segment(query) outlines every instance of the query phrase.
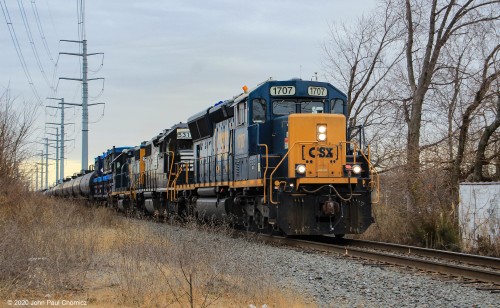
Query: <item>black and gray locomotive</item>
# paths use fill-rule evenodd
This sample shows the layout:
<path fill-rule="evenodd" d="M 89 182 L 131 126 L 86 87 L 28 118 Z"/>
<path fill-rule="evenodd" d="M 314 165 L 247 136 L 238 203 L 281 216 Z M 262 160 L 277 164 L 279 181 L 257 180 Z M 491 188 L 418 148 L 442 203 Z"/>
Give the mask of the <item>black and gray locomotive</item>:
<path fill-rule="evenodd" d="M 54 187 L 47 193 L 60 196 L 79 197 L 107 204 L 123 211 L 145 213 L 165 217 L 189 215 L 202 219 L 223 219 L 237 225 L 264 232 L 274 230 L 287 235 L 356 234 L 364 232 L 372 222 L 372 197 L 377 195 L 378 177 L 370 162 L 370 148 L 364 144 L 362 127 L 347 127 L 347 109 L 346 96 L 329 83 L 294 79 L 286 81 L 267 80 L 250 91 L 244 86 L 243 93 L 205 109 L 189 118 L 186 123 L 179 123 L 135 147 L 114 147 L 96 158 L 93 170 Z"/>

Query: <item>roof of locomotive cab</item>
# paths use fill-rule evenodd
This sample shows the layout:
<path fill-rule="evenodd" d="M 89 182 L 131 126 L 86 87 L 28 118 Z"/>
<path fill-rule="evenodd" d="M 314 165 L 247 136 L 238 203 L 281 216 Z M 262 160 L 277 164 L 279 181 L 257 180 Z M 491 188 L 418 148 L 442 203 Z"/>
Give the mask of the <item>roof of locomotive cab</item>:
<path fill-rule="evenodd" d="M 177 124 L 173 125 L 170 129 L 166 129 L 161 137 L 158 141 L 159 142 L 161 142 L 172 134 L 175 133 L 178 128 L 183 128 L 188 129 L 188 127 L 187 123 L 180 122 Z"/>
<path fill-rule="evenodd" d="M 187 123 L 189 124 L 198 120 L 205 117 L 207 115 L 216 112 L 216 111 L 221 109 L 225 106 L 229 106 L 233 102 L 234 98 L 233 99 L 222 101 L 220 101 L 212 106 L 209 107 L 199 112 L 188 118 Z"/>
<path fill-rule="evenodd" d="M 271 87 L 274 86 L 294 86 L 297 90 L 297 94 L 294 96 L 310 96 L 308 93 L 308 87 L 312 86 L 315 87 L 325 87 L 333 91 L 346 99 L 347 97 L 344 93 L 330 83 L 321 81 L 314 81 L 304 80 L 297 78 L 293 78 L 289 80 L 268 80 L 260 84 L 259 85 L 236 98 L 233 105 L 241 101 L 250 95 L 259 95 L 264 96 L 268 95 Z"/>
<path fill-rule="evenodd" d="M 303 80 L 298 78 L 293 78 L 288 80 L 267 80 L 248 90 L 235 96 L 231 99 L 223 101 L 220 101 L 213 106 L 207 108 L 199 112 L 188 118 L 188 123 L 194 122 L 204 117 L 208 114 L 215 112 L 225 106 L 233 107 L 236 104 L 240 102 L 252 94 L 266 96 L 269 92 L 271 86 L 295 86 L 299 95 L 297 96 L 309 96 L 307 90 L 308 86 L 327 87 L 346 99 L 348 98 L 343 92 L 328 82 Z"/>
<path fill-rule="evenodd" d="M 125 150 L 133 148 L 129 146 L 123 146 L 121 147 L 114 147 L 110 149 L 109 149 L 101 155 L 98 156 L 94 159 L 103 159 L 105 158 L 114 152 L 115 153 L 121 153 Z"/>

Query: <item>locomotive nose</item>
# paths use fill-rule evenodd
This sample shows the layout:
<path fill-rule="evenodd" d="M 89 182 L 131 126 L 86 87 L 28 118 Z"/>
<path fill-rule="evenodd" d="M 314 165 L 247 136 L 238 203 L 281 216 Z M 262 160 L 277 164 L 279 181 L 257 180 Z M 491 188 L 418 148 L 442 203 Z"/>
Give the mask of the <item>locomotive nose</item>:
<path fill-rule="evenodd" d="M 346 141 L 345 130 L 338 127 L 345 127 L 345 116 L 336 114 L 293 114 L 289 116 L 288 130 L 288 134 L 290 146 L 289 163 L 289 176 L 292 178 L 300 178 L 300 182 L 305 183 L 313 179 L 330 179 L 334 177 L 343 177 L 342 167 L 340 162 L 345 160 L 342 147 L 342 143 Z"/>

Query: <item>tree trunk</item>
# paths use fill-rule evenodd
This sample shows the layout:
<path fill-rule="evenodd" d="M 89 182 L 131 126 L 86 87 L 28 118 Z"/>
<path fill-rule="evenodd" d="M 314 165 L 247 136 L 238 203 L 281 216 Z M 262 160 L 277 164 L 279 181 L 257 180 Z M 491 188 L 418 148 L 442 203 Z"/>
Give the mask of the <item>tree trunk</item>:
<path fill-rule="evenodd" d="M 483 165 L 486 165 L 485 153 L 488 142 L 493 133 L 500 127 L 500 95 L 497 98 L 497 108 L 496 106 L 497 111 L 495 121 L 485 128 L 479 142 L 475 158 L 474 170 L 472 180 L 475 181 L 484 181 L 485 179 L 483 175 Z"/>

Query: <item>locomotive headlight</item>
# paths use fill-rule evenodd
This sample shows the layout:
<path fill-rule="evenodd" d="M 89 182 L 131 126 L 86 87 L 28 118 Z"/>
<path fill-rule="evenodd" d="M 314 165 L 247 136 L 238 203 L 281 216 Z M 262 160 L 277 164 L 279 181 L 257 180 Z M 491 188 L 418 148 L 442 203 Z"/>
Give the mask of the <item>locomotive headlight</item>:
<path fill-rule="evenodd" d="M 352 172 L 355 174 L 360 174 L 362 170 L 361 166 L 359 165 L 353 165 L 352 168 Z"/>
<path fill-rule="evenodd" d="M 296 166 L 296 172 L 299 174 L 305 174 L 306 170 L 306 166 L 302 164 L 300 164 Z"/>
<path fill-rule="evenodd" d="M 323 124 L 321 124 L 317 126 L 317 137 L 318 141 L 326 141 L 326 136 L 327 126 Z"/>
<path fill-rule="evenodd" d="M 326 125 L 320 125 L 317 127 L 318 133 L 320 133 L 321 134 L 326 133 L 327 128 Z"/>

